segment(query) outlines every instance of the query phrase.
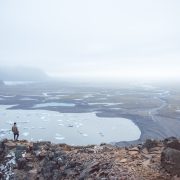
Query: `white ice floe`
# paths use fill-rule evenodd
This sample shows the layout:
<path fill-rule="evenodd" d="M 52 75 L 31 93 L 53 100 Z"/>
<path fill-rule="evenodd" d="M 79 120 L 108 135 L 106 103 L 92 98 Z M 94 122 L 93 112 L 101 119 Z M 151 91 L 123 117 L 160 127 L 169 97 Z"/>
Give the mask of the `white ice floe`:
<path fill-rule="evenodd" d="M 37 108 L 50 107 L 56 107 L 60 106 L 65 107 L 73 107 L 76 105 L 73 103 L 58 103 L 52 102 L 50 103 L 43 103 L 34 105 L 33 108 Z"/>
<path fill-rule="evenodd" d="M 90 94 L 83 96 L 85 98 L 91 98 L 95 96 L 91 94 Z"/>
<path fill-rule="evenodd" d="M 89 136 L 88 135 L 84 133 L 85 134 L 81 134 L 85 137 Z"/>
<path fill-rule="evenodd" d="M 64 140 L 66 138 L 61 135 L 62 134 L 57 133 L 56 134 L 55 139 L 60 140 Z"/>
<path fill-rule="evenodd" d="M 121 110 L 121 108 L 109 108 L 112 110 Z"/>
<path fill-rule="evenodd" d="M 19 99 L 22 100 L 27 101 L 34 100 L 38 100 L 33 98 L 24 97 L 24 98 Z"/>
<path fill-rule="evenodd" d="M 73 103 L 60 103 L 50 102 L 52 103 L 47 103 L 37 104 L 33 106 L 33 108 L 37 108 L 50 107 L 55 107 L 59 106 L 66 107 L 73 107 L 76 105 Z"/>
<path fill-rule="evenodd" d="M 28 136 L 29 134 L 29 132 L 23 132 L 22 135 L 24 136 Z"/>
<path fill-rule="evenodd" d="M 108 106 L 117 105 L 121 105 L 124 104 L 120 102 L 118 103 L 112 103 L 100 102 L 97 102 L 93 103 L 87 103 L 90 105 L 101 105 Z"/>
<path fill-rule="evenodd" d="M 55 137 L 55 139 L 60 140 L 64 140 L 66 138 L 62 137 Z"/>
<path fill-rule="evenodd" d="M 81 126 L 77 125 L 76 124 L 76 128 L 79 128 Z"/>
<path fill-rule="evenodd" d="M 49 95 L 47 93 L 43 93 L 42 92 L 43 96 L 47 97 Z"/>
<path fill-rule="evenodd" d="M 61 98 L 59 97 L 48 97 L 45 99 L 52 100 L 59 100 Z"/>
<path fill-rule="evenodd" d="M 69 95 L 64 94 L 60 94 L 55 96 L 64 97 Z"/>
<path fill-rule="evenodd" d="M 64 124 L 60 123 L 59 122 L 58 126 L 64 126 Z"/>
<path fill-rule="evenodd" d="M 1 97 L 8 98 L 15 97 L 15 95 L 5 95 Z"/>
<path fill-rule="evenodd" d="M 107 97 L 113 97 L 115 95 L 110 94 L 106 94 Z"/>
<path fill-rule="evenodd" d="M 73 123 L 75 124 L 76 128 L 78 128 L 82 126 L 83 126 L 83 124 L 78 122 Z"/>

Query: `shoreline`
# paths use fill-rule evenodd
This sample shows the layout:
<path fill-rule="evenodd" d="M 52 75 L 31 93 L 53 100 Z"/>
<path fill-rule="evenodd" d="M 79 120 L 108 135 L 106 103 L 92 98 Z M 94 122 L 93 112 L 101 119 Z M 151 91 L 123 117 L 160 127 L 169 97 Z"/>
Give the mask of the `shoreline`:
<path fill-rule="evenodd" d="M 133 145 L 138 144 L 144 142 L 148 139 L 157 139 L 161 140 L 161 139 L 173 136 L 179 138 L 180 136 L 177 136 L 178 132 L 179 133 L 178 129 L 176 129 L 172 127 L 172 131 L 163 130 L 166 129 L 164 128 L 170 127 L 170 120 L 168 123 L 168 118 L 165 122 L 165 117 L 161 118 L 163 117 L 156 116 L 156 117 L 159 121 L 158 122 L 152 121 L 153 120 L 149 117 L 144 117 L 139 115 L 123 113 L 121 112 L 107 112 L 99 111 L 95 113 L 97 117 L 114 118 L 124 118 L 128 119 L 134 123 L 140 130 L 141 134 L 139 139 L 130 141 L 123 141 L 109 142 L 107 143 L 112 144 L 118 146 L 128 145 L 135 144 Z M 40 110 L 46 110 L 48 111 L 62 113 L 58 111 L 50 109 L 37 109 Z M 26 108 L 21 108 L 20 110 L 31 110 L 33 109 Z M 18 110 L 20 109 L 16 107 L 13 107 L 12 110 L 14 109 Z"/>

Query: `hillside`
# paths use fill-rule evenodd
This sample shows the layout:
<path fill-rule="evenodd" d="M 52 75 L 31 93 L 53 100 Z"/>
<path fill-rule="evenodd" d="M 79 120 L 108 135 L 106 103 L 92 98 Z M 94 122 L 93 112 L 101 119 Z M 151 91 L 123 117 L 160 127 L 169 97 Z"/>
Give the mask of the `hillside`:
<path fill-rule="evenodd" d="M 0 160 L 1 164 L 0 169 L 0 179 L 26 179 L 30 180 L 39 179 L 54 179 L 52 180 L 61 179 L 102 179 L 104 180 L 109 179 L 113 180 L 117 179 L 128 180 L 134 180 L 138 179 L 145 180 L 153 179 L 156 180 L 161 179 L 174 180 L 178 180 L 177 174 L 180 175 L 180 141 L 174 138 L 170 138 L 163 141 L 148 140 L 143 144 L 132 147 L 116 147 L 107 144 L 87 146 L 71 146 L 64 144 L 52 144 L 49 142 L 34 142 L 22 141 L 14 142 L 10 140 L 3 140 L 0 144 Z"/>

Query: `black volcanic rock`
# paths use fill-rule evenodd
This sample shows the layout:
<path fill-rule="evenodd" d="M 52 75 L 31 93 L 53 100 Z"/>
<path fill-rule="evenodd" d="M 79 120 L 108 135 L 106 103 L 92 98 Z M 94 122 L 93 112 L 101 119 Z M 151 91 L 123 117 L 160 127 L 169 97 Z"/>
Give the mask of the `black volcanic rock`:
<path fill-rule="evenodd" d="M 165 148 L 162 153 L 161 156 L 161 166 L 167 170 L 167 171 L 173 175 L 177 175 L 180 176 L 180 151 L 172 148 L 167 147 L 169 148 Z"/>
<path fill-rule="evenodd" d="M 163 141 L 156 141 L 156 143 L 149 141 L 151 153 L 147 151 L 142 151 L 136 146 L 130 148 L 118 147 L 106 144 L 102 145 L 82 146 L 71 146 L 64 144 L 53 144 L 46 142 L 35 142 L 5 140 L 0 142 L 0 147 L 2 152 L 0 155 L 0 162 L 1 166 L 0 171 L 0 179 L 41 179 L 47 180 L 52 179 L 119 179 L 145 179 L 149 180 L 156 179 L 162 179 L 167 180 L 172 179 L 174 175 L 179 174 L 180 151 L 170 148 L 163 152 L 164 146 Z M 164 168 L 160 167 L 161 163 Z M 16 155 L 18 150 L 18 158 Z M 162 154 L 162 160 L 161 157 L 161 152 Z"/>
<path fill-rule="evenodd" d="M 168 138 L 164 140 L 164 143 L 165 147 L 175 149 L 180 151 L 180 142 L 177 138 L 171 137 L 172 138 Z"/>
<path fill-rule="evenodd" d="M 147 150 L 151 150 L 149 149 L 156 147 L 158 143 L 156 140 L 147 139 L 143 146 L 143 148 L 147 148 Z"/>

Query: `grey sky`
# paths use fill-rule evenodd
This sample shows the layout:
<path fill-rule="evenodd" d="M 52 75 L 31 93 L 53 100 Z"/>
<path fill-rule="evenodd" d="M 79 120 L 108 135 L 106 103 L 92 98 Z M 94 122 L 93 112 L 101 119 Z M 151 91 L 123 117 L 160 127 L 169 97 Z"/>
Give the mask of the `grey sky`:
<path fill-rule="evenodd" d="M 51 74 L 63 76 L 104 77 L 145 76 L 143 77 L 156 76 L 180 76 L 180 0 L 0 0 L 0 66 L 32 66 L 39 67 Z"/>

